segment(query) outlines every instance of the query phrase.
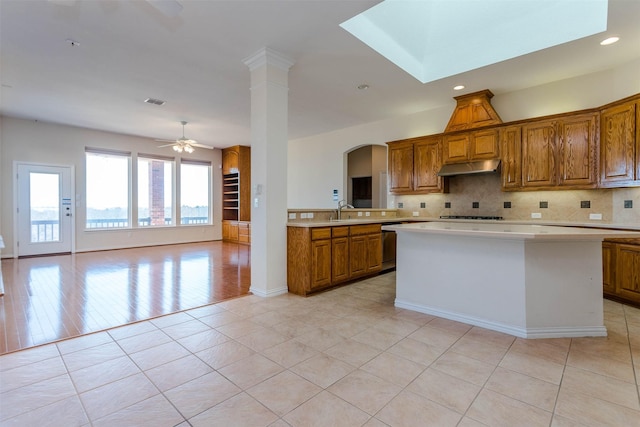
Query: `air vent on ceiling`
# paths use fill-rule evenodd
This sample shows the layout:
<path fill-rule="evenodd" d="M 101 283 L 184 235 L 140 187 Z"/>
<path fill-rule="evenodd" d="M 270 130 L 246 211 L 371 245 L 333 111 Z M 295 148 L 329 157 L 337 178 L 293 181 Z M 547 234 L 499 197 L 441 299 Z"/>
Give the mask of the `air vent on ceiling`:
<path fill-rule="evenodd" d="M 143 102 L 160 106 L 163 105 L 167 102 L 162 100 L 152 98 L 148 98 Z"/>

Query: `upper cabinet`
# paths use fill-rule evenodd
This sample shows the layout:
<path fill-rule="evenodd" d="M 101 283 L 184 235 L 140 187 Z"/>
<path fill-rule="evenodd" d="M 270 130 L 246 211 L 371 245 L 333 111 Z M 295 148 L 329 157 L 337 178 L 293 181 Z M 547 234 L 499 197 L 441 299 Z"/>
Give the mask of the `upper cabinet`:
<path fill-rule="evenodd" d="M 388 143 L 388 157 L 389 191 L 393 194 L 415 194 L 447 191 L 447 180 L 437 176 L 441 165 L 471 162 L 489 159 L 500 159 L 502 190 L 507 191 L 586 189 L 640 186 L 640 93 L 600 108 L 525 120 L 503 124 L 488 100 L 493 96 L 490 91 L 483 91 L 456 98 L 457 105 L 444 134 L 427 136 Z"/>
<path fill-rule="evenodd" d="M 494 129 L 490 129 L 464 133 L 449 135 L 444 136 L 443 150 L 444 154 L 444 163 L 449 164 L 488 159 L 494 159 L 499 157 L 498 131 Z"/>
<path fill-rule="evenodd" d="M 508 126 L 500 130 L 500 143 L 502 147 L 502 186 L 504 191 L 525 190 L 541 190 L 571 188 L 576 189 L 588 189 L 597 187 L 598 123 L 598 113 L 585 113 L 581 114 L 565 115 L 552 119 L 527 122 L 521 125 Z"/>
<path fill-rule="evenodd" d="M 390 142 L 388 144 L 388 168 L 389 192 L 393 194 L 419 194 L 439 192 L 446 192 L 446 181 L 437 175 L 442 165 L 442 139 L 440 135 Z"/>
<path fill-rule="evenodd" d="M 635 100 L 604 109 L 601 113 L 600 156 L 600 183 L 602 187 L 619 187 L 640 185 L 640 125 L 640 101 Z"/>
<path fill-rule="evenodd" d="M 522 134 L 522 126 L 508 126 L 499 130 L 501 161 L 501 171 L 502 187 L 504 190 L 519 189 L 522 185 L 522 158 L 521 154 Z"/>

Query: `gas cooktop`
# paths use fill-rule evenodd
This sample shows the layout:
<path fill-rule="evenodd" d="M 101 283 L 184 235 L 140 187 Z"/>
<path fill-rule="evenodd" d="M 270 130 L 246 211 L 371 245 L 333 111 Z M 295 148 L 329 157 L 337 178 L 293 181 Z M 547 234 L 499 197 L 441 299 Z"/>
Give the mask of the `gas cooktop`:
<path fill-rule="evenodd" d="M 461 219 L 482 220 L 503 220 L 503 217 L 499 216 L 487 216 L 467 215 L 444 215 L 439 217 L 441 218 L 439 219 Z"/>

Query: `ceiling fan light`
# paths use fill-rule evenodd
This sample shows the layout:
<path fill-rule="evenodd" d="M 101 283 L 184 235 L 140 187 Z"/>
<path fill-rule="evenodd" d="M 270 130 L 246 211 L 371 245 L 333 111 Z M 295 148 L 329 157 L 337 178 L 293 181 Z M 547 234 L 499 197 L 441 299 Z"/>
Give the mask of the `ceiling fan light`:
<path fill-rule="evenodd" d="M 185 145 L 184 150 L 185 151 L 188 153 L 192 153 L 194 152 L 194 148 L 190 145 L 186 144 L 188 145 Z"/>
<path fill-rule="evenodd" d="M 178 145 L 174 145 L 173 148 L 173 150 L 179 153 L 183 151 L 182 147 Z"/>

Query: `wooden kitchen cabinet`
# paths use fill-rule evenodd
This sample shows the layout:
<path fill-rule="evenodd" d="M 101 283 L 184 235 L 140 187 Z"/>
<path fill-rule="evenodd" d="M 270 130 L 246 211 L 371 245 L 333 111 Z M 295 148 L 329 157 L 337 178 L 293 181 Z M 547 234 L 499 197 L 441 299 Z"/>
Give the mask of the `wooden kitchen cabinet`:
<path fill-rule="evenodd" d="M 415 140 L 413 146 L 413 179 L 413 190 L 417 193 L 441 193 L 447 191 L 447 181 L 443 178 L 437 175 L 442 165 L 442 138 L 439 136 L 420 138 Z"/>
<path fill-rule="evenodd" d="M 350 276 L 349 267 L 350 252 L 349 237 L 349 227 L 332 227 L 332 253 L 331 257 L 332 271 L 332 283 L 335 284 L 349 280 Z"/>
<path fill-rule="evenodd" d="M 526 189 L 556 189 L 561 187 L 577 189 L 595 188 L 597 184 L 597 162 L 598 148 L 597 129 L 597 113 L 583 113 L 585 114 L 564 115 L 554 119 L 530 122 L 523 124 L 521 133 L 522 145 L 522 186 Z M 511 177 L 510 187 L 516 185 Z"/>
<path fill-rule="evenodd" d="M 502 186 L 503 190 L 518 189 L 522 186 L 522 151 L 521 147 L 522 141 L 522 130 L 521 126 L 509 126 L 499 130 L 501 161 L 501 172 Z"/>
<path fill-rule="evenodd" d="M 222 180 L 223 240 L 240 243 L 250 244 L 250 206 L 251 190 L 250 171 L 251 167 L 250 158 L 250 147 L 242 146 L 233 146 L 222 150 L 222 167 L 223 175 Z"/>
<path fill-rule="evenodd" d="M 447 181 L 437 175 L 442 165 L 442 139 L 440 135 L 431 136 L 391 142 L 388 143 L 388 158 L 389 192 L 393 194 L 416 194 L 439 193 L 448 192 Z"/>
<path fill-rule="evenodd" d="M 617 187 L 636 186 L 640 185 L 640 125 L 640 101 L 633 100 L 601 110 L 600 147 L 600 187 Z"/>
<path fill-rule="evenodd" d="M 382 237 L 380 224 L 310 228 L 304 227 L 287 227 L 287 279 L 289 292 L 304 296 L 310 293 L 349 281 L 353 279 L 377 273 L 382 269 Z"/>
<path fill-rule="evenodd" d="M 558 125 L 558 185 L 585 188 L 595 188 L 597 184 L 597 157 L 598 113 L 585 114 L 568 116 L 559 120 Z"/>
<path fill-rule="evenodd" d="M 548 187 L 555 186 L 557 182 L 556 169 L 555 165 L 556 157 L 556 120 L 534 122 L 523 125 L 522 130 L 522 173 L 523 171 L 522 183 L 524 187 Z"/>
<path fill-rule="evenodd" d="M 449 135 L 445 135 L 444 139 L 443 148 L 444 155 L 443 163 L 448 164 L 452 164 L 470 161 L 476 161 L 488 159 L 494 159 L 499 157 L 499 146 L 498 131 L 495 129 L 488 129 L 465 133 Z"/>
<path fill-rule="evenodd" d="M 615 274 L 616 294 L 622 298 L 630 301 L 636 304 L 640 304 L 640 244 L 618 244 L 616 247 L 616 267 Z"/>
<path fill-rule="evenodd" d="M 602 245 L 603 263 L 603 292 L 605 296 L 611 299 L 640 307 L 640 239 L 612 239 L 604 241 Z"/>

